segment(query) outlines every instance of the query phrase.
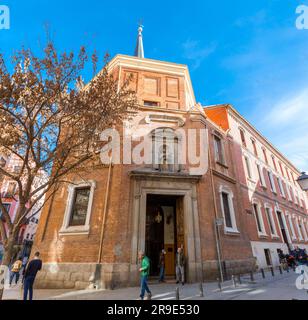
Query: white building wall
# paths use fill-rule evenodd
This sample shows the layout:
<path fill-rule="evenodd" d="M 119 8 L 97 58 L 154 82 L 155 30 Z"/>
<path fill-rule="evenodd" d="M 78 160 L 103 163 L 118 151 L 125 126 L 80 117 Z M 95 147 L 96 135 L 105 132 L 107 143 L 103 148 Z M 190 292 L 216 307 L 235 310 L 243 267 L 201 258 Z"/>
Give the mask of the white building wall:
<path fill-rule="evenodd" d="M 255 241 L 251 241 L 251 244 L 254 257 L 256 257 L 257 260 L 257 264 L 259 268 L 267 268 L 268 266 L 266 260 L 265 253 L 264 249 L 269 249 L 270 251 L 273 267 L 275 267 L 279 266 L 279 259 L 277 251 L 277 249 L 281 249 L 285 254 L 288 253 L 288 249 L 286 244 L 284 243 L 263 242 Z"/>

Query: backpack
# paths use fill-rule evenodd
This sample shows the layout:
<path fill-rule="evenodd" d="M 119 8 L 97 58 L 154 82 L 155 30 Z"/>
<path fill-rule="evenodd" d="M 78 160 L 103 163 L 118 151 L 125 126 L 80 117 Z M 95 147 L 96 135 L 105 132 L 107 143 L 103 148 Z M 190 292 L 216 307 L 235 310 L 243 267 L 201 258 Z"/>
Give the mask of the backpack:
<path fill-rule="evenodd" d="M 20 271 L 21 267 L 21 265 L 19 261 L 16 261 L 13 265 L 12 270 L 13 270 L 17 272 L 18 271 Z"/>

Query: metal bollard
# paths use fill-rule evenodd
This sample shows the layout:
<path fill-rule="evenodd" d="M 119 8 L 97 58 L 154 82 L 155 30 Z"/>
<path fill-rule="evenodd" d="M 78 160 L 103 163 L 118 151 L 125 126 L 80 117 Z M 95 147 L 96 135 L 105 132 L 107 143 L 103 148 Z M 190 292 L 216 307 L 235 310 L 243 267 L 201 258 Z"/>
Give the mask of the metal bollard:
<path fill-rule="evenodd" d="M 275 276 L 273 267 L 270 267 L 270 270 L 273 277 Z"/>
<path fill-rule="evenodd" d="M 238 283 L 241 284 L 242 284 L 241 277 L 240 273 L 239 275 L 238 273 Z"/>
<path fill-rule="evenodd" d="M 305 277 L 302 277 L 301 284 L 304 285 Z M 304 270 L 301 270 L 301 275 L 304 275 Z"/>
<path fill-rule="evenodd" d="M 199 288 L 200 294 L 199 295 L 200 297 L 204 297 L 203 285 L 204 284 L 200 283 Z"/>
<path fill-rule="evenodd" d="M 261 268 L 261 270 L 262 278 L 265 279 L 265 273 L 263 268 Z"/>
<path fill-rule="evenodd" d="M 254 274 L 252 270 L 250 273 L 250 276 L 251 282 L 254 282 Z"/>
<path fill-rule="evenodd" d="M 175 293 L 175 298 L 176 300 L 180 300 L 179 287 L 177 287 Z"/>
<path fill-rule="evenodd" d="M 232 282 L 235 289 L 236 287 L 236 283 L 234 275 L 232 275 Z"/>
<path fill-rule="evenodd" d="M 222 286 L 221 282 L 219 278 L 217 278 L 218 283 L 218 287 L 221 292 L 222 290 Z"/>
<path fill-rule="evenodd" d="M 283 274 L 282 268 L 283 267 L 279 266 L 279 270 L 280 274 Z"/>

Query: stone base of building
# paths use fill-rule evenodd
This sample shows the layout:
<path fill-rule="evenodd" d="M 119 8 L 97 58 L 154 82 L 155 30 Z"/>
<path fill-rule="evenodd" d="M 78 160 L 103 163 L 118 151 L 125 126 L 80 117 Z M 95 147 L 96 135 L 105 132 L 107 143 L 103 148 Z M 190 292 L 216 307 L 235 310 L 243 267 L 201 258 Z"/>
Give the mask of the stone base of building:
<path fill-rule="evenodd" d="M 106 264 L 84 263 L 45 263 L 42 270 L 38 273 L 37 278 L 35 283 L 35 287 L 41 289 L 71 289 L 75 290 L 90 289 L 114 289 L 122 287 L 139 286 L 139 277 L 138 266 L 127 264 Z M 224 276 L 226 279 L 231 277 L 232 275 L 248 273 L 255 268 L 255 259 L 248 259 L 244 260 L 232 260 L 223 262 Z M 207 261 L 203 263 L 203 280 L 216 280 L 219 276 L 218 261 Z M 201 281 L 196 275 L 191 276 L 188 282 L 196 282 Z"/>
<path fill-rule="evenodd" d="M 131 269 L 129 264 L 107 264 L 85 263 L 44 263 L 41 271 L 39 272 L 35 283 L 35 287 L 41 289 L 75 289 L 79 290 L 84 289 L 92 289 L 96 288 L 101 289 L 113 289 L 119 287 L 124 287 L 134 285 L 137 283 L 131 282 L 130 269 Z"/>
<path fill-rule="evenodd" d="M 256 261 L 253 257 L 248 259 L 238 260 L 226 260 L 222 261 L 222 268 L 224 279 L 231 279 L 232 275 L 236 275 L 249 273 L 256 270 Z M 220 272 L 219 265 L 217 259 L 212 261 L 207 261 L 203 262 L 203 278 L 206 280 L 215 280 L 220 277 Z"/>

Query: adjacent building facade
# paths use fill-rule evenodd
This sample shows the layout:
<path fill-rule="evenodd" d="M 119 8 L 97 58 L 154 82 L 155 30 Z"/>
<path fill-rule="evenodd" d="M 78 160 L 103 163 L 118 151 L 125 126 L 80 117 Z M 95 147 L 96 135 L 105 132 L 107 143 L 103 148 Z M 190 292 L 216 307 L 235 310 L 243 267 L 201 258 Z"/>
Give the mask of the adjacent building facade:
<path fill-rule="evenodd" d="M 41 211 L 44 201 L 44 197 L 42 197 L 29 213 L 26 223 L 21 226 L 18 236 L 16 239 L 13 260 L 18 256 L 25 257 L 29 257 L 36 232 Z M 9 215 L 13 222 L 15 219 L 19 204 L 18 193 L 18 186 L 16 181 L 7 177 L 3 176 L 0 179 L 0 194 L 1 200 Z M 22 161 L 17 156 L 13 155 L 8 156 L 0 155 L 0 160 L 1 166 L 5 171 L 9 172 L 13 175 L 19 175 L 22 168 Z M 34 183 L 37 187 L 47 179 L 47 174 L 44 172 L 40 172 Z M 0 261 L 2 261 L 3 251 L 3 246 L 0 237 Z M 0 210 L 0 219 L 3 219 L 1 209 Z"/>
<path fill-rule="evenodd" d="M 242 219 L 247 219 L 247 229 L 254 257 L 256 257 L 258 266 L 262 268 L 272 265 L 276 266 L 280 263 L 276 249 L 281 249 L 286 253 L 297 246 L 308 249 L 308 238 L 307 193 L 302 190 L 296 181 L 300 175 L 298 169 L 286 158 L 230 105 L 220 105 L 205 108 L 205 112 L 208 116 L 233 137 L 235 145 L 236 160 L 238 164 L 238 181 L 241 190 L 242 204 Z"/>
<path fill-rule="evenodd" d="M 120 84 L 130 77 L 130 85 L 138 97 L 139 107 L 137 114 L 119 129 L 120 150 L 130 144 L 133 154 L 120 153 L 121 163 L 98 164 L 91 172 L 79 172 L 66 178 L 72 183 L 63 184 L 44 206 L 34 244 L 36 250 L 40 251 L 45 266 L 38 276 L 37 286 L 43 288 L 84 288 L 97 286 L 108 288 L 135 285 L 139 282 L 139 269 L 138 252 L 144 250 L 151 260 L 151 277 L 158 276 L 158 258 L 161 248 L 166 250 L 166 276 L 174 277 L 175 253 L 178 247 L 183 247 L 186 259 L 186 280 L 192 282 L 221 277 L 226 278 L 234 274 L 247 272 L 259 266 L 277 265 L 277 249 L 281 248 L 286 251 L 296 245 L 307 246 L 307 198 L 296 183 L 299 171 L 229 105 L 203 107 L 196 102 L 187 66 L 143 58 L 143 51 L 140 46 L 136 57 L 118 55 L 109 63 L 109 69 L 117 78 Z M 130 162 L 135 151 L 144 160 L 146 154 L 152 161 Z M 154 147 L 148 154 L 142 141 L 151 141 Z M 195 135 L 196 141 L 190 150 L 190 143 Z"/>

